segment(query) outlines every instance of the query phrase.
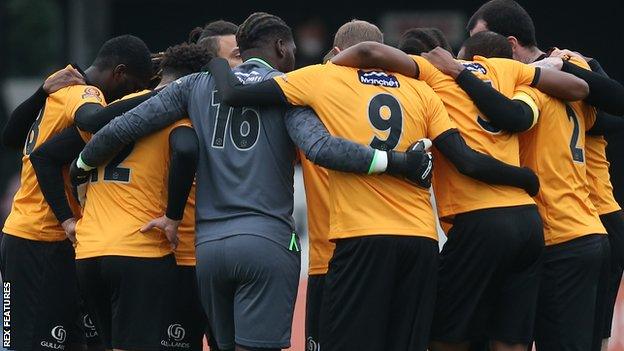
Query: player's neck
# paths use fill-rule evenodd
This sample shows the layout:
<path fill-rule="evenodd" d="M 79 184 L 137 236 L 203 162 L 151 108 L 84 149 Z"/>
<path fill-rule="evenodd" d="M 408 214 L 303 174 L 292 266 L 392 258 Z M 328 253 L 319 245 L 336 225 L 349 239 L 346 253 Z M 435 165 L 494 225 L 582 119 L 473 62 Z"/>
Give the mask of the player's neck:
<path fill-rule="evenodd" d="M 536 46 L 532 46 L 530 47 L 521 47 L 514 52 L 514 57 L 515 55 L 516 60 L 520 61 L 526 64 L 534 63 L 538 58 L 545 53 Z"/>
<path fill-rule="evenodd" d="M 158 85 L 154 90 L 157 90 L 163 88 L 172 82 L 179 78 L 179 77 L 173 75 L 163 74 L 163 75 L 159 84 Z"/>
<path fill-rule="evenodd" d="M 91 66 L 84 70 L 85 80 L 88 84 L 93 85 L 99 88 L 99 89 L 103 89 L 103 83 L 105 79 L 104 78 L 102 72 L 95 67 Z"/>
<path fill-rule="evenodd" d="M 249 60 L 257 60 L 264 64 L 269 66 L 269 68 L 275 68 L 276 66 L 272 57 L 270 57 L 261 51 L 259 50 L 251 49 L 241 53 L 241 57 L 243 61 L 243 62 L 247 62 Z"/>

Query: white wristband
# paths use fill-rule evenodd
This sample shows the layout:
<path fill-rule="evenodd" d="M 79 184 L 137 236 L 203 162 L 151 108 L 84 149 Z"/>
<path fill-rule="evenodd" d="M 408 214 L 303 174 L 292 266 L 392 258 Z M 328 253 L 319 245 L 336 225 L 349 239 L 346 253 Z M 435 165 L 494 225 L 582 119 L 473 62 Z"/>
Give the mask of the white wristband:
<path fill-rule="evenodd" d="M 89 171 L 95 168 L 96 167 L 92 167 L 84 163 L 81 157 L 81 155 L 79 155 L 79 156 L 76 163 L 77 167 L 85 171 Z"/>
<path fill-rule="evenodd" d="M 374 153 L 373 159 L 369 168 L 368 174 L 372 174 L 385 172 L 387 168 L 388 162 L 388 156 L 386 151 L 375 150 Z"/>

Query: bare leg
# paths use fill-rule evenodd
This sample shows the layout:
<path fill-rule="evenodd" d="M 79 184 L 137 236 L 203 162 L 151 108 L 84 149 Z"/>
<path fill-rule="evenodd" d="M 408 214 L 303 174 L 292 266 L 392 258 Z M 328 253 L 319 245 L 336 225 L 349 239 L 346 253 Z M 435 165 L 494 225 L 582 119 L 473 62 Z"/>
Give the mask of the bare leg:
<path fill-rule="evenodd" d="M 602 342 L 601 351 L 607 351 L 608 349 L 609 341 L 610 339 L 608 338 L 606 338 L 602 340 Z"/>

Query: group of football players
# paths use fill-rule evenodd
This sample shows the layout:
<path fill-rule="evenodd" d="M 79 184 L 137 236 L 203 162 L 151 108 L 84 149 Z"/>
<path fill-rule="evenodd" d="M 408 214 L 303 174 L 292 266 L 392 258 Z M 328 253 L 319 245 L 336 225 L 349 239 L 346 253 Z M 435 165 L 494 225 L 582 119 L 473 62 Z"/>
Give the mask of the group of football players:
<path fill-rule="evenodd" d="M 294 165 L 301 162 L 306 192 L 310 262 L 306 306 L 306 349 L 311 351 L 526 350 L 535 343 L 536 350 L 607 350 L 617 293 L 624 266 L 624 215 L 613 195 L 604 137 L 624 126 L 624 86 L 607 76 L 597 60 L 566 49 L 539 50 L 531 17 L 515 0 L 491 0 L 476 10 L 467 27 L 470 34 L 456 57 L 440 29 L 418 27 L 405 32 L 396 48 L 383 44 L 383 33 L 370 22 L 354 20 L 341 26 L 323 63 L 294 70 L 296 49 L 291 29 L 279 16 L 253 12 L 240 26 L 220 20 L 192 31 L 187 42 L 153 55 L 141 39 L 128 35 L 107 40 L 87 70 L 72 64 L 50 76 L 36 92 L 15 109 L 2 134 L 3 145 L 23 149 L 21 183 L 2 233 L 0 264 L 3 279 L 11 284 L 10 350 L 202 350 L 204 336 L 214 351 L 273 351 L 289 347 L 300 269 L 300 244 L 292 216 Z M 438 252 L 437 218 L 449 240 Z"/>

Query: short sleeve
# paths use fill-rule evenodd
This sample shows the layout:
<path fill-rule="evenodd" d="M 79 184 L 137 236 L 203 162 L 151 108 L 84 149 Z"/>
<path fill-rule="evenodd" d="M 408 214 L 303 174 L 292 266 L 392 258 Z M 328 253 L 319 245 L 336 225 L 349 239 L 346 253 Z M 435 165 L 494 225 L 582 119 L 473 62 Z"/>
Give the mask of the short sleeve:
<path fill-rule="evenodd" d="M 531 87 L 527 85 L 519 86 L 514 93 L 514 97 L 527 97 L 531 101 L 535 103 L 535 106 L 540 112 L 547 98 L 547 96 L 536 88 Z"/>
<path fill-rule="evenodd" d="M 73 121 L 76 111 L 83 105 L 89 103 L 95 103 L 106 107 L 106 103 L 102 93 L 99 89 L 93 86 L 74 86 L 67 88 L 69 89 L 67 97 L 68 97 L 65 110 L 68 117 Z"/>
<path fill-rule="evenodd" d="M 567 61 L 569 62 L 572 64 L 573 64 L 587 70 L 591 70 L 591 69 L 588 63 L 584 60 L 580 58 L 576 57 L 572 57 Z"/>
<path fill-rule="evenodd" d="M 511 79 L 515 80 L 515 86 L 526 85 L 532 86 L 538 82 L 534 81 L 539 78 L 539 74 L 536 78 L 536 67 L 529 65 L 523 63 L 515 60 L 502 58 L 490 58 L 486 60 L 494 65 L 496 70 L 500 76 L 499 78 Z"/>
<path fill-rule="evenodd" d="M 440 135 L 450 129 L 458 128 L 451 120 L 440 98 L 432 91 L 427 93 L 429 100 L 427 105 L 428 107 L 427 111 L 424 112 L 428 114 L 427 137 L 431 140 L 435 140 Z"/>
<path fill-rule="evenodd" d="M 415 62 L 418 68 L 418 79 L 425 82 L 435 90 L 437 85 L 442 79 L 443 72 L 441 72 L 427 60 L 421 56 L 413 55 L 409 55 Z"/>
<path fill-rule="evenodd" d="M 293 105 L 304 106 L 311 105 L 311 100 L 316 96 L 315 92 L 322 88 L 323 76 L 323 72 L 334 65 L 329 61 L 327 64 L 323 65 L 319 64 L 305 67 L 273 78 L 281 89 L 289 103 Z"/>

